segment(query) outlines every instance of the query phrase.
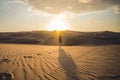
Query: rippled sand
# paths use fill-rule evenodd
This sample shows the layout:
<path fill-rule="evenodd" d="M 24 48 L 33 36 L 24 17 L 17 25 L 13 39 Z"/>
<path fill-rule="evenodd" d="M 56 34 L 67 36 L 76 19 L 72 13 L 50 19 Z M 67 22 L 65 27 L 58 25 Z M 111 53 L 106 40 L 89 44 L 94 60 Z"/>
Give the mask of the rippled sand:
<path fill-rule="evenodd" d="M 12 80 L 120 80 L 120 45 L 114 45 L 94 46 L 66 46 L 62 47 L 54 46 L 34 45 L 30 45 L 14 44 L 2 44 L 1 42 L 0 47 L 0 73 L 7 72 L 13 73 L 14 75 L 14 79 Z"/>

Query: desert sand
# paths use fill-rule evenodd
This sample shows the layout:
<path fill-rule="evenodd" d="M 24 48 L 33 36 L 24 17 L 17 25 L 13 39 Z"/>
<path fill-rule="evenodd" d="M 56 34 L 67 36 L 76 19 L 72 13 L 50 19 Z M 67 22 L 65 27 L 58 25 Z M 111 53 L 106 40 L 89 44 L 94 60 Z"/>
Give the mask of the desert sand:
<path fill-rule="evenodd" d="M 2 44 L 1 42 L 0 47 L 0 73 L 8 72 L 14 74 L 14 79 L 12 80 L 120 80 L 120 45 L 111 45 L 91 46 L 61 46 L 63 47 L 55 46 L 35 45 L 15 44 Z"/>
<path fill-rule="evenodd" d="M 63 43 L 61 43 L 65 46 L 82 45 L 108 45 L 119 44 L 120 46 L 120 32 L 103 31 L 99 32 L 88 32 L 72 31 L 62 31 L 61 34 Z M 30 31 L 28 32 L 3 32 L 5 33 L 0 32 L 0 43 L 13 43 L 17 44 L 15 43 L 20 44 L 32 44 L 47 45 L 54 45 L 54 46 L 56 45 L 57 46 L 59 42 L 58 41 L 58 35 L 56 34 L 59 34 L 55 31 Z"/>

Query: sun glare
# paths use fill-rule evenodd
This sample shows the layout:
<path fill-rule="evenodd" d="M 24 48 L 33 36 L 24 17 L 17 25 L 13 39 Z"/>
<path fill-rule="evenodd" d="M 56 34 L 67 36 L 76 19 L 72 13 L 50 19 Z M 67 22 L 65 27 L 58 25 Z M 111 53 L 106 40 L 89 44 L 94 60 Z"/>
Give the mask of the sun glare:
<path fill-rule="evenodd" d="M 54 18 L 56 19 L 52 19 L 54 20 L 50 23 L 49 28 L 50 31 L 56 30 L 59 31 L 64 30 L 68 30 L 68 28 L 69 30 L 68 25 L 64 18 L 66 16 L 62 15 L 58 15 L 58 16 Z"/>

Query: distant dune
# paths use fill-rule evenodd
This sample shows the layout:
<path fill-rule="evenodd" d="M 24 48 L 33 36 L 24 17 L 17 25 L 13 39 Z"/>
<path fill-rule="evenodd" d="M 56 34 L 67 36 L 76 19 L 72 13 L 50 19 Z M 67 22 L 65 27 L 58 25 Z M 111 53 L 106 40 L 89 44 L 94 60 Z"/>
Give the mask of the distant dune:
<path fill-rule="evenodd" d="M 98 32 L 85 32 L 69 31 L 62 31 L 63 46 L 64 45 L 99 45 L 114 44 L 120 44 L 120 32 L 112 32 L 108 31 Z M 0 33 L 0 43 L 17 43 L 22 44 L 20 43 L 25 44 L 33 44 L 48 45 L 58 45 L 57 35 L 56 31 L 32 31 L 30 32 L 14 32 Z"/>

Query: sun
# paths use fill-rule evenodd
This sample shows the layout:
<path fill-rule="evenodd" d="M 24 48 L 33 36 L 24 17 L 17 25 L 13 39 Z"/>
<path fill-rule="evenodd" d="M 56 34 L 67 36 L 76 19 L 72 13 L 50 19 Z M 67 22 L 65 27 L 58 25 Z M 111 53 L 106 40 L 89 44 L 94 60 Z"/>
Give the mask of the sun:
<path fill-rule="evenodd" d="M 57 17 L 55 17 L 49 25 L 49 31 L 51 31 L 58 30 L 56 31 L 68 30 L 69 28 L 68 24 L 67 23 L 64 18 L 64 15 L 57 15 Z"/>
<path fill-rule="evenodd" d="M 64 21 L 60 20 L 56 20 L 52 22 L 49 28 L 50 31 L 57 30 L 57 31 L 66 30 L 68 29 L 68 26 Z"/>

